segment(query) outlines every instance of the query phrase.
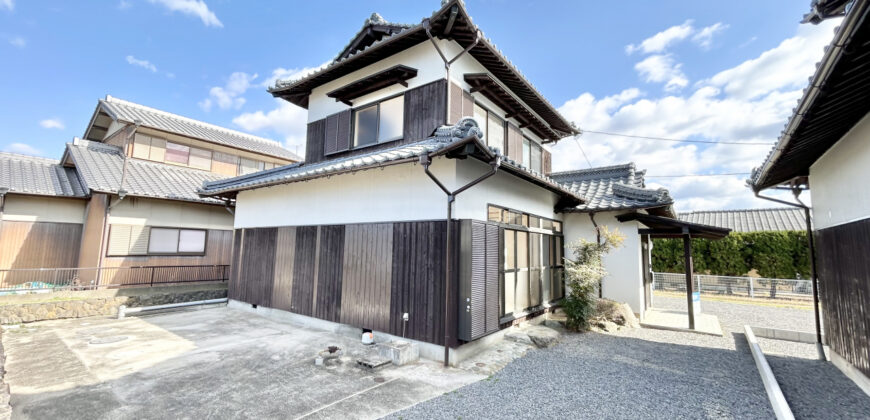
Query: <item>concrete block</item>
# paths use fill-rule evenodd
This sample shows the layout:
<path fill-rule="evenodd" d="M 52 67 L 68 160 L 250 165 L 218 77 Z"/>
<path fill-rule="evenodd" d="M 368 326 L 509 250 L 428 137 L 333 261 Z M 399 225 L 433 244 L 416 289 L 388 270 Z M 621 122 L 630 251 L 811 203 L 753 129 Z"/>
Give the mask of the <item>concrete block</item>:
<path fill-rule="evenodd" d="M 418 344 L 405 341 L 393 341 L 391 342 L 378 344 L 378 353 L 380 357 L 390 359 L 393 364 L 397 366 L 401 366 L 418 361 L 420 356 Z"/>

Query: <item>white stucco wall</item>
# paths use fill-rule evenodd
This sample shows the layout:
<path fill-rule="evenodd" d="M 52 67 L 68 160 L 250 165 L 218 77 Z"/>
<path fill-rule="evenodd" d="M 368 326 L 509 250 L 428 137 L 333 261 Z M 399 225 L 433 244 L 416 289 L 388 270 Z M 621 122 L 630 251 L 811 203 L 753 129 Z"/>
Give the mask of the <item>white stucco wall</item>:
<path fill-rule="evenodd" d="M 83 223 L 87 201 L 83 199 L 62 198 L 22 195 L 16 194 L 6 194 L 5 203 L 2 219 L 12 221 L 71 223 Z"/>
<path fill-rule="evenodd" d="M 446 219 L 446 195 L 427 177 L 419 164 L 406 163 L 375 169 L 241 192 L 237 198 L 235 228 L 384 222 Z M 487 204 L 494 204 L 527 212 L 541 216 L 560 219 L 553 211 L 556 195 L 507 173 L 500 172 L 460 194 L 454 204 L 454 219 L 468 219 L 487 220 Z M 430 170 L 452 191 L 488 171 L 489 166 L 472 158 L 462 161 L 439 157 L 434 159 Z"/>
<path fill-rule="evenodd" d="M 108 224 L 117 224 L 149 226 L 181 227 L 207 229 L 233 230 L 233 216 L 222 206 L 165 200 L 160 200 L 136 197 L 129 197 L 113 207 L 110 211 Z M 112 202 L 116 201 L 118 197 L 113 197 Z"/>
<path fill-rule="evenodd" d="M 605 269 L 609 272 L 603 281 L 602 290 L 602 296 L 608 299 L 629 304 L 635 313 L 641 314 L 644 306 L 643 271 L 641 256 L 642 248 L 638 231 L 638 224 L 634 222 L 619 223 L 614 217 L 620 213 L 612 212 L 596 213 L 595 220 L 599 226 L 606 226 L 612 230 L 617 230 L 626 237 L 623 245 L 604 257 Z M 594 242 L 596 238 L 595 229 L 588 214 L 572 213 L 564 215 L 565 256 L 569 259 L 574 257 L 567 245 L 582 238 Z"/>
<path fill-rule="evenodd" d="M 813 220 L 816 230 L 865 219 L 870 217 L 870 185 L 865 180 L 867 171 L 870 166 L 870 114 L 868 114 L 819 159 L 810 167 L 810 190 L 813 206 Z"/>

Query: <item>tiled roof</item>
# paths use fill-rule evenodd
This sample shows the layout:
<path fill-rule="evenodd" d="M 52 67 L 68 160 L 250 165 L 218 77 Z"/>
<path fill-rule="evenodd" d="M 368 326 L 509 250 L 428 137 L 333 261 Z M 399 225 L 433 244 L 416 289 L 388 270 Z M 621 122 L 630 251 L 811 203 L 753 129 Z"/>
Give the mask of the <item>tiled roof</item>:
<path fill-rule="evenodd" d="M 551 177 L 587 199 L 587 202 L 577 206 L 576 210 L 585 212 L 594 211 L 653 208 L 664 207 L 668 208 L 674 203 L 666 189 L 646 189 L 644 179 L 645 171 L 637 171 L 633 162 L 628 164 L 552 173 Z"/>
<path fill-rule="evenodd" d="M 196 191 L 203 182 L 219 180 L 225 177 L 210 172 L 132 159 L 128 159 L 126 176 L 123 189 L 127 191 L 127 195 L 134 196 L 209 203 L 223 203 L 219 200 L 200 197 Z M 79 140 L 74 144 L 67 144 L 67 150 L 65 154 L 75 166 L 86 188 L 92 191 L 117 194 L 120 186 L 124 161 L 124 157 L 120 148 L 102 143 L 83 140 Z"/>
<path fill-rule="evenodd" d="M 502 168 L 540 186 L 579 201 L 582 197 L 541 173 L 529 169 L 500 154 L 498 149 L 489 148 L 480 141 L 482 134 L 473 118 L 465 118 L 454 126 L 443 126 L 437 129 L 433 137 L 420 141 L 360 155 L 309 164 L 300 163 L 227 179 L 204 183 L 199 193 L 205 196 L 215 196 L 230 192 L 319 178 L 350 171 L 370 169 L 403 161 L 417 161 L 420 156 L 449 150 L 470 139 L 476 141 L 480 149 L 486 149 L 490 156 L 500 156 L 502 163 Z"/>
<path fill-rule="evenodd" d="M 0 153 L 0 187 L 7 187 L 11 193 L 67 197 L 87 197 L 87 192 L 83 187 L 74 169 L 62 167 L 58 160 L 10 153 Z"/>
<path fill-rule="evenodd" d="M 805 216 L 802 209 L 796 208 L 769 208 L 767 209 L 727 210 L 713 211 L 699 211 L 684 213 L 679 213 L 679 219 L 688 222 L 716 226 L 730 229 L 737 232 L 780 231 L 806 231 Z"/>
<path fill-rule="evenodd" d="M 282 147 L 279 142 L 210 124 L 142 105 L 116 98 L 108 95 L 105 100 L 100 100 L 100 106 L 115 119 L 133 123 L 137 120 L 141 121 L 143 126 L 174 133 L 253 152 L 289 160 L 302 161 L 301 157 Z"/>

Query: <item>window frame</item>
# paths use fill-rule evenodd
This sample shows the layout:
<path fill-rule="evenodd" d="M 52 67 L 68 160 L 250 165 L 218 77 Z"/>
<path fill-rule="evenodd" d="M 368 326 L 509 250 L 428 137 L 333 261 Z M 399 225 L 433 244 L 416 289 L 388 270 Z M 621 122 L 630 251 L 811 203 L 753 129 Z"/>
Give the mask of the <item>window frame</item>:
<path fill-rule="evenodd" d="M 196 228 L 173 227 L 169 226 L 149 226 L 149 232 L 147 250 L 146 256 L 194 256 L 201 257 L 206 255 L 208 250 L 208 242 L 209 234 L 208 229 Z M 174 230 L 178 230 L 178 237 L 176 245 L 176 250 L 177 250 L 181 240 L 181 231 L 185 230 L 192 231 L 200 231 L 204 232 L 204 243 L 202 252 L 180 252 L 176 251 L 175 253 L 153 253 L 150 251 L 151 241 L 151 232 L 155 229 Z"/>
<path fill-rule="evenodd" d="M 508 125 L 509 119 L 503 116 L 505 115 L 494 112 L 487 106 L 475 98 L 473 105 L 481 108 L 486 114 L 486 119 L 482 122 L 484 126 L 482 128 L 484 132 L 484 143 L 489 147 L 490 127 L 489 128 L 490 115 L 491 115 L 501 120 L 502 142 L 500 149 L 500 152 L 507 157 L 508 152 L 507 148 L 508 140 Z"/>
<path fill-rule="evenodd" d="M 405 127 L 404 120 L 405 116 L 404 99 L 405 92 L 403 92 L 372 101 L 362 105 L 351 108 L 351 113 L 350 148 L 347 150 L 357 150 L 402 140 L 404 137 L 404 131 Z M 379 141 L 380 129 L 381 122 L 380 118 L 381 114 L 381 103 L 388 101 L 399 97 L 403 97 L 402 116 L 402 134 L 395 138 Z M 376 115 L 375 134 L 375 142 L 361 146 L 356 146 L 356 134 L 357 130 L 356 117 L 358 111 L 371 107 L 375 106 L 377 111 Z"/>

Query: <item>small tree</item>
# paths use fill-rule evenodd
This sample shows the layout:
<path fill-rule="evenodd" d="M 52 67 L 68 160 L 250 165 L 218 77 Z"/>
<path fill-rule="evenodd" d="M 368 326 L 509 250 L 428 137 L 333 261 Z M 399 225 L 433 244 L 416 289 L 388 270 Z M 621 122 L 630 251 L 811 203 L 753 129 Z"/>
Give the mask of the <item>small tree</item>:
<path fill-rule="evenodd" d="M 584 330 L 588 328 L 590 319 L 595 311 L 596 303 L 595 291 L 600 282 L 607 274 L 603 264 L 603 256 L 622 245 L 625 238 L 618 230 L 610 231 L 605 225 L 599 228 L 601 243 L 592 242 L 582 239 L 569 245 L 574 255 L 574 259 L 565 258 L 565 270 L 566 282 L 569 292 L 565 299 L 563 307 L 567 317 L 567 328 L 574 330 Z"/>

